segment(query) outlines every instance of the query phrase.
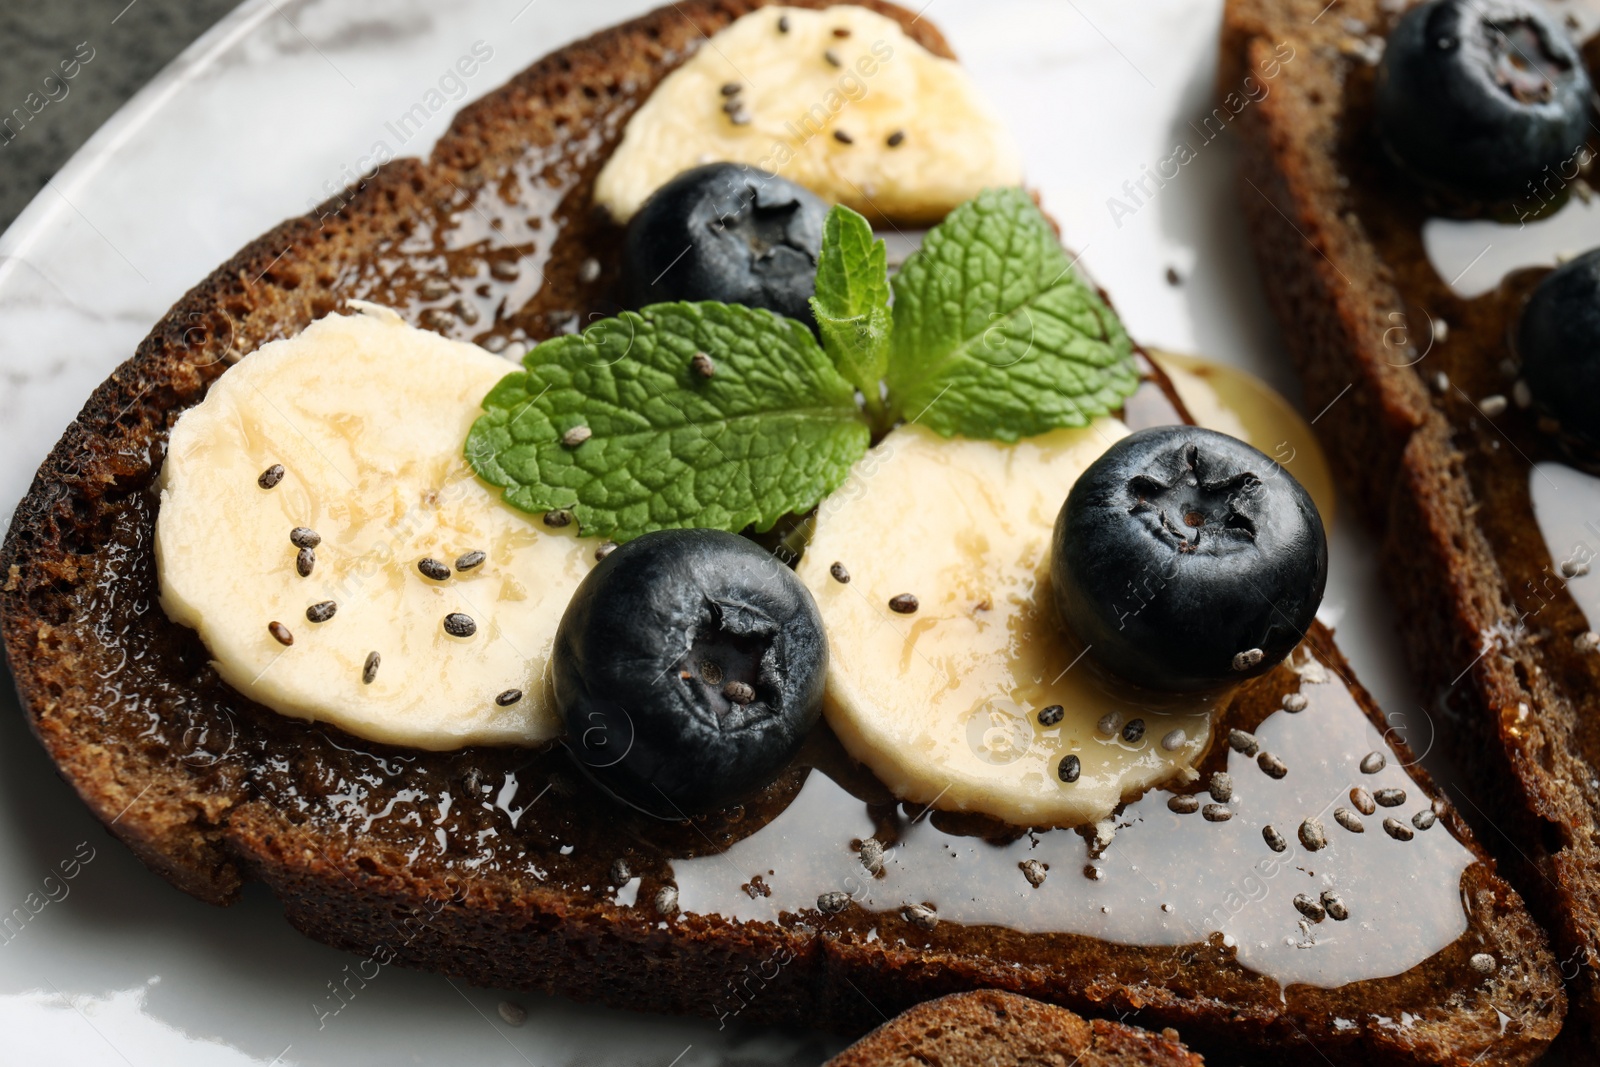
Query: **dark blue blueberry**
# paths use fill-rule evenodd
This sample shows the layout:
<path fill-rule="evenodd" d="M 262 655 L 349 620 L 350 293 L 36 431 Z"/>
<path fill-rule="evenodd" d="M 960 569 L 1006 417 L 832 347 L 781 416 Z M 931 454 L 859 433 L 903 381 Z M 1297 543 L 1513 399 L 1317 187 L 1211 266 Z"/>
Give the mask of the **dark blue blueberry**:
<path fill-rule="evenodd" d="M 627 298 L 633 308 L 668 301 L 717 301 L 762 308 L 809 323 L 814 321 L 808 302 L 815 289 L 815 276 L 828 204 L 803 187 L 745 164 L 713 163 L 684 172 L 655 192 L 629 223 L 625 241 L 624 278 Z"/>
<path fill-rule="evenodd" d="M 673 818 L 717 808 L 772 780 L 792 757 L 820 716 L 828 651 L 821 618 L 809 591 L 776 558 L 747 539 L 713 530 L 668 530 L 641 536 L 610 553 L 581 583 L 559 626 L 552 659 L 554 699 L 567 727 L 567 744 L 581 766 L 616 795 L 653 814 Z"/>
<path fill-rule="evenodd" d="M 1392 159 L 1427 187 L 1479 201 L 1501 201 L 1532 194 L 1535 181 L 1576 174 L 1574 162 L 1587 138 L 1591 85 L 1578 51 L 1567 33 L 1550 17 L 1524 0 L 1433 0 L 1406 11 L 1391 32 L 1377 78 L 1377 131 Z"/>
<path fill-rule="evenodd" d="M 1325 586 L 1328 560 L 1324 529 L 1312 500 L 1296 480 L 1264 454 L 1229 435 L 1195 427 L 1146 428 L 1117 442 L 1078 479 L 1058 517 L 1052 545 L 1051 579 L 1060 617 L 1100 664 L 1137 685 L 1176 692 L 1210 689 L 1266 672 L 1298 644 L 1313 620 Z"/>
<path fill-rule="evenodd" d="M 1593 250 L 1563 265 L 1546 276 L 1535 289 L 1523 311 L 1516 340 L 1524 377 L 1537 403 L 1560 421 L 1563 431 L 1594 447 L 1600 447 L 1600 249 Z"/>

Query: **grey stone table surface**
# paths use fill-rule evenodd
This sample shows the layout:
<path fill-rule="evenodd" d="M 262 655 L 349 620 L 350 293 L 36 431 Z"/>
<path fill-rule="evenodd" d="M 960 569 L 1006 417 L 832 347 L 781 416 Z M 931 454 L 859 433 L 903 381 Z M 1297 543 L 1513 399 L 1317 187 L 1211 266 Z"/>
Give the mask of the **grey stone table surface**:
<path fill-rule="evenodd" d="M 200 34 L 234 6 L 234 0 L 9 0 L 0 6 L 0 156 L 0 232 L 4 231 L 46 182 L 119 107 Z"/>

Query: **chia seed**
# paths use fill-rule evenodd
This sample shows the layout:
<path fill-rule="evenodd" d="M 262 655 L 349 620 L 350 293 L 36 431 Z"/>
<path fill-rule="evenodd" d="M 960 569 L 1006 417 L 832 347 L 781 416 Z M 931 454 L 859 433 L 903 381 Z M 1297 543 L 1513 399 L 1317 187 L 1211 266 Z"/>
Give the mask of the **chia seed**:
<path fill-rule="evenodd" d="M 596 549 L 594 555 L 597 562 L 603 560 L 619 547 L 615 541 L 608 540 L 601 543 Z"/>
<path fill-rule="evenodd" d="M 315 548 L 320 544 L 321 536 L 313 530 L 305 527 L 294 527 L 290 533 L 290 542 L 298 548 Z"/>
<path fill-rule="evenodd" d="M 1392 838 L 1403 842 L 1412 840 L 1414 836 L 1413 830 L 1408 826 L 1391 817 L 1384 819 L 1382 825 L 1384 829 Z"/>
<path fill-rule="evenodd" d="M 1213 799 L 1221 803 L 1226 803 L 1232 799 L 1234 790 L 1234 781 L 1228 773 L 1219 771 L 1212 774 L 1208 784 L 1208 791 Z"/>
<path fill-rule="evenodd" d="M 1257 766 L 1272 779 L 1281 779 L 1287 776 L 1288 768 L 1281 758 L 1267 751 L 1262 751 L 1257 758 Z"/>
<path fill-rule="evenodd" d="M 1293 903 L 1296 909 L 1308 919 L 1314 923 L 1321 923 L 1327 916 L 1326 909 L 1320 901 L 1306 894 L 1297 894 L 1293 899 Z"/>
<path fill-rule="evenodd" d="M 276 487 L 284 477 L 286 472 L 283 464 L 273 464 L 264 470 L 258 477 L 258 486 L 264 490 L 270 490 Z"/>
<path fill-rule="evenodd" d="M 1097 721 L 1097 730 L 1101 733 L 1108 736 L 1115 735 L 1119 730 L 1121 723 L 1120 715 L 1115 712 L 1108 712 Z"/>
<path fill-rule="evenodd" d="M 1384 788 L 1376 791 L 1373 796 L 1378 805 L 1386 807 L 1397 807 L 1403 805 L 1407 799 L 1405 790 L 1398 788 Z"/>
<path fill-rule="evenodd" d="M 362 672 L 362 682 L 366 685 L 372 684 L 376 677 L 381 663 L 381 657 L 378 651 L 372 651 L 367 655 Z"/>
<path fill-rule="evenodd" d="M 923 904 L 909 904 L 903 910 L 903 916 L 906 921 L 922 930 L 928 931 L 934 929 L 938 921 L 937 916 L 933 909 Z"/>
<path fill-rule="evenodd" d="M 1259 751 L 1259 745 L 1254 735 L 1248 732 L 1236 729 L 1230 729 L 1228 741 L 1231 748 L 1240 753 L 1247 756 L 1253 756 Z"/>
<path fill-rule="evenodd" d="M 306 618 L 313 623 L 323 623 L 331 619 L 337 611 L 337 603 L 329 599 L 312 605 L 306 609 Z"/>
<path fill-rule="evenodd" d="M 417 567 L 420 573 L 430 579 L 437 581 L 447 580 L 451 574 L 450 568 L 442 562 L 428 556 L 418 562 Z"/>
<path fill-rule="evenodd" d="M 1363 774 L 1376 774 L 1386 766 L 1386 758 L 1381 752 L 1373 751 L 1364 756 L 1360 762 L 1359 768 Z"/>
<path fill-rule="evenodd" d="M 1373 795 L 1363 787 L 1357 786 L 1351 789 L 1349 795 L 1352 802 L 1362 815 L 1370 815 L 1375 812 L 1376 806 Z"/>
<path fill-rule="evenodd" d="M 1238 672 L 1249 671 L 1260 665 L 1266 656 L 1260 648 L 1253 648 L 1236 654 L 1232 662 L 1233 669 Z"/>
<path fill-rule="evenodd" d="M 465 554 L 457 559 L 455 563 L 455 569 L 459 572 L 465 572 L 476 568 L 486 561 L 486 553 L 480 550 L 475 550 Z"/>
<path fill-rule="evenodd" d="M 1329 916 L 1337 921 L 1343 921 L 1349 918 L 1349 912 L 1347 907 L 1340 896 L 1331 890 L 1323 891 L 1321 902 Z"/>
<path fill-rule="evenodd" d="M 1170 811 L 1179 814 L 1191 814 L 1198 810 L 1200 805 L 1198 798 L 1193 795 L 1179 794 L 1169 798 L 1166 805 Z"/>
<path fill-rule="evenodd" d="M 902 593 L 890 599 L 889 606 L 892 611 L 901 614 L 908 614 L 915 613 L 919 607 L 919 600 L 914 594 Z"/>
<path fill-rule="evenodd" d="M 848 145 L 854 144 L 854 137 L 842 129 L 835 129 L 833 132 L 834 139 L 840 143 Z"/>
<path fill-rule="evenodd" d="M 313 548 L 300 548 L 296 557 L 296 570 L 300 577 L 309 577 L 312 573 L 315 566 L 316 558 Z"/>
<path fill-rule="evenodd" d="M 1069 754 L 1062 759 L 1058 766 L 1058 776 L 1063 783 L 1074 783 L 1079 779 L 1081 772 L 1081 760 L 1076 754 Z"/>
<path fill-rule="evenodd" d="M 450 613 L 443 618 L 443 627 L 446 633 L 454 637 L 465 638 L 473 636 L 476 632 L 477 626 L 474 620 L 468 615 L 461 613 Z"/>
<path fill-rule="evenodd" d="M 1231 820 L 1233 812 L 1223 804 L 1206 804 L 1202 811 L 1203 818 L 1207 821 L 1214 822 L 1223 822 Z"/>
<path fill-rule="evenodd" d="M 852 32 L 849 28 L 843 27 L 835 27 L 832 31 L 834 37 L 842 39 L 849 38 Z"/>
<path fill-rule="evenodd" d="M 501 707 L 506 707 L 511 706 L 521 701 L 524 695 L 522 690 L 515 688 L 511 688 L 497 695 L 494 702 Z"/>
<path fill-rule="evenodd" d="M 630 866 L 625 859 L 619 858 L 612 863 L 609 873 L 611 886 L 616 887 L 621 887 L 630 881 L 633 876 Z"/>
<path fill-rule="evenodd" d="M 542 520 L 546 526 L 552 528 L 563 528 L 570 525 L 572 521 L 572 513 L 564 509 L 555 509 L 545 513 Z"/>
<path fill-rule="evenodd" d="M 1187 741 L 1186 731 L 1180 728 L 1168 732 L 1161 740 L 1162 749 L 1170 752 L 1180 749 Z"/>
<path fill-rule="evenodd" d="M 1325 830 L 1320 821 L 1313 817 L 1304 821 L 1299 828 L 1299 837 L 1302 844 L 1310 851 L 1317 851 L 1327 846 L 1327 840 Z"/>
<path fill-rule="evenodd" d="M 576 448 L 592 437 L 592 431 L 587 425 L 577 425 L 564 432 L 561 439 L 562 445 L 568 448 Z"/>
<path fill-rule="evenodd" d="M 831 49 L 824 51 L 823 57 L 826 62 L 835 68 L 839 68 L 843 66 L 842 61 L 836 52 Z"/>
<path fill-rule="evenodd" d="M 786 34 L 790 32 L 790 19 L 785 15 L 780 17 L 777 23 L 777 28 L 779 33 Z"/>
<path fill-rule="evenodd" d="M 870 874 L 877 875 L 883 870 L 884 851 L 882 845 L 873 838 L 868 838 L 861 841 L 858 852 L 861 864 Z"/>
<path fill-rule="evenodd" d="M 754 690 L 749 684 L 738 681 L 733 681 L 726 684 L 722 690 L 722 694 L 733 703 L 740 705 L 746 705 L 754 701 L 756 695 Z"/>
<path fill-rule="evenodd" d="M 1057 704 L 1040 709 L 1037 715 L 1037 719 L 1040 724 L 1047 727 L 1054 726 L 1061 722 L 1064 716 L 1064 710 L 1061 705 Z"/>
<path fill-rule="evenodd" d="M 509 1001 L 501 1001 L 497 1008 L 498 1013 L 504 1022 L 513 1027 L 521 1027 L 527 1020 L 527 1011 L 519 1005 Z"/>
<path fill-rule="evenodd" d="M 1353 833 L 1364 833 L 1364 825 L 1359 816 L 1350 809 L 1342 806 L 1335 809 L 1333 815 L 1336 822 L 1345 829 Z"/>
<path fill-rule="evenodd" d="M 1492 975 L 1497 969 L 1497 962 L 1492 954 L 1484 953 L 1476 953 L 1470 958 L 1469 963 L 1474 970 L 1483 975 Z"/>
<path fill-rule="evenodd" d="M 1411 821 L 1413 826 L 1420 831 L 1425 831 L 1431 828 L 1438 819 L 1433 809 L 1424 809 L 1413 816 Z"/>
<path fill-rule="evenodd" d="M 1135 718 L 1127 723 L 1120 732 L 1124 741 L 1131 744 L 1139 742 L 1143 738 L 1145 731 L 1145 724 L 1143 718 Z"/>
<path fill-rule="evenodd" d="M 1263 827 L 1262 833 L 1264 841 L 1273 852 L 1281 853 L 1287 850 L 1288 844 L 1281 834 L 1270 824 Z"/>
<path fill-rule="evenodd" d="M 851 576 L 842 562 L 835 561 L 829 568 L 829 573 L 834 580 L 842 584 L 848 584 Z"/>
<path fill-rule="evenodd" d="M 711 357 L 705 352 L 696 352 L 691 361 L 691 367 L 693 371 L 703 378 L 710 379 L 715 375 L 715 364 Z"/>
<path fill-rule="evenodd" d="M 842 912 L 849 904 L 850 898 L 847 893 L 840 891 L 829 891 L 819 895 L 816 902 L 817 909 L 824 914 L 833 915 Z"/>
<path fill-rule="evenodd" d="M 678 909 L 678 890 L 673 886 L 668 885 L 661 888 L 655 895 L 653 903 L 656 910 L 659 914 L 668 915 L 675 913 Z"/>
<path fill-rule="evenodd" d="M 905 142 L 907 136 L 905 130 L 896 130 L 890 134 L 886 140 L 886 145 L 891 148 L 896 148 Z"/>
<path fill-rule="evenodd" d="M 293 634 L 282 623 L 275 621 L 270 621 L 267 627 L 271 636 L 283 646 L 292 646 L 294 642 Z"/>
<path fill-rule="evenodd" d="M 738 95 L 742 90 L 742 85 L 738 82 L 728 82 L 723 85 L 720 90 L 721 94 L 726 97 L 730 97 Z"/>
<path fill-rule="evenodd" d="M 1033 859 L 1021 861 L 1018 866 L 1031 886 L 1036 888 L 1043 884 L 1047 875 L 1046 869 L 1040 861 Z"/>
<path fill-rule="evenodd" d="M 1297 692 L 1285 695 L 1282 701 L 1282 705 L 1285 711 L 1292 713 L 1298 713 L 1304 711 L 1308 705 L 1308 699 L 1302 694 Z"/>

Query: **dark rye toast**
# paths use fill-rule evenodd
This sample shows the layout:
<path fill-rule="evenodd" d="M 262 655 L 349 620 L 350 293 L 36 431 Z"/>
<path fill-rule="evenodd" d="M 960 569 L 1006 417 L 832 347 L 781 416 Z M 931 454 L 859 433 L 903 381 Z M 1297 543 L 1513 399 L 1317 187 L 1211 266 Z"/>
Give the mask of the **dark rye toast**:
<path fill-rule="evenodd" d="M 1070 1011 L 1023 997 L 990 989 L 949 995 L 915 1006 L 883 1025 L 829 1061 L 824 1067 L 1103 1067 L 1201 1067 L 1203 1059 L 1185 1049 L 1173 1030 L 1158 1034 L 1109 1020 L 1086 1020 Z"/>
<path fill-rule="evenodd" d="M 167 621 L 155 600 L 153 483 L 171 425 L 234 360 L 360 298 L 394 306 L 411 322 L 495 348 L 550 336 L 614 308 L 620 233 L 590 209 L 591 182 L 630 114 L 673 66 L 756 1 L 689 0 L 560 50 L 461 114 L 428 161 L 397 160 L 345 196 L 258 239 L 184 298 L 90 400 L 46 462 L 17 512 L 0 558 L 0 615 L 9 658 L 32 728 L 83 799 L 152 868 L 198 898 L 226 904 L 249 878 L 267 883 L 298 930 L 336 946 L 494 986 L 537 990 L 645 1010 L 861 1032 L 919 1000 L 981 986 L 1023 993 L 1083 1012 L 1178 1028 L 1194 1046 L 1260 1062 L 1297 1049 L 1341 1063 L 1530 1062 L 1559 1031 L 1566 1002 L 1546 937 L 1412 758 L 1318 624 L 1291 660 L 1234 692 L 1218 713 L 1217 734 L 1258 730 L 1277 755 L 1213 744 L 1201 774 L 1229 768 L 1241 784 L 1232 822 L 1199 816 L 1200 782 L 1178 788 L 1195 802 L 1170 809 L 1162 790 L 1127 805 L 1110 847 L 1068 830 L 1028 833 L 899 805 L 847 758 L 825 727 L 778 780 L 744 806 L 678 825 L 619 810 L 572 770 L 565 752 L 482 749 L 432 753 L 373 745 L 251 705 L 219 683 L 195 634 Z M 1277 862 L 1262 832 L 1275 823 L 1284 839 L 1361 783 L 1409 787 L 1408 824 L 1341 837 L 1319 859 L 1291 843 Z M 1351 922 L 1305 918 L 1290 899 L 1323 889 L 1331 866 L 1349 878 Z M 982 889 L 922 896 L 926 878 L 966 855 Z M 1151 386 L 1127 405 L 1129 423 L 1173 421 L 1153 369 Z M 936 53 L 949 50 L 926 19 L 871 2 Z M 1322 981 L 1280 982 L 1239 959 L 1246 947 L 1282 974 L 1323 966 Z M 1272 932 L 1247 947 L 1205 926 L 1215 917 Z M 818 907 L 817 871 L 857 900 L 839 912 Z M 1141 915 L 1135 934 L 1101 938 L 1113 906 Z M 1371 969 L 1394 948 L 1416 948 L 1414 963 Z M 1387 754 L 1380 778 L 1355 767 L 1372 750 Z M 1049 868 L 1018 864 L 1027 855 L 1057 858 Z M 1122 857 L 1141 848 L 1156 858 L 1139 866 Z M 901 905 L 932 902 L 938 921 Z M 1160 856 L 1175 864 L 1158 886 Z"/>
<path fill-rule="evenodd" d="M 1241 196 L 1269 295 L 1305 383 L 1307 400 L 1338 474 L 1381 539 L 1383 567 L 1398 601 L 1400 628 L 1440 740 L 1463 768 L 1465 809 L 1551 931 L 1589 1049 L 1600 1047 L 1600 666 L 1587 619 L 1561 567 L 1584 542 L 1547 543 L 1534 509 L 1532 464 L 1561 458 L 1533 412 L 1484 398 L 1513 395 L 1509 326 L 1542 270 L 1519 270 L 1479 297 L 1463 299 L 1432 266 L 1421 235 L 1429 212 L 1422 198 L 1388 168 L 1372 134 L 1373 48 L 1403 5 L 1346 0 L 1325 11 L 1324 0 L 1230 0 L 1226 8 L 1219 87 L 1227 93 L 1272 60 L 1286 42 L 1295 58 L 1278 64 L 1268 94 L 1233 121 L 1242 150 Z M 1600 515 L 1600 492 L 1565 501 L 1591 534 Z M 1593 4 L 1552 4 L 1555 14 L 1594 16 Z M 1524 211 L 1560 192 L 1530 192 Z M 1583 52 L 1593 67 L 1596 40 Z"/>

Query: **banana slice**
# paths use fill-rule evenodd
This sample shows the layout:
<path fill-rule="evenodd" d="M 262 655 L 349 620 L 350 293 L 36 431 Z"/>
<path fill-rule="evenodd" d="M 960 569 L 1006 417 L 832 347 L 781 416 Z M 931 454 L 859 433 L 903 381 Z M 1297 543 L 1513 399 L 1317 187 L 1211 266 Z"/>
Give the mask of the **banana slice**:
<path fill-rule="evenodd" d="M 877 220 L 891 219 L 901 224 L 931 224 L 985 188 L 1022 184 L 1019 149 L 959 64 L 934 55 L 907 36 L 896 21 L 855 5 L 817 10 L 771 6 L 742 17 L 706 41 L 692 58 L 662 81 L 628 123 L 621 143 L 598 177 L 594 197 L 617 221 L 628 221 L 653 191 L 684 170 L 708 162 L 748 163 L 780 175 Z"/>
<path fill-rule="evenodd" d="M 328 722 L 369 740 L 433 749 L 542 741 L 559 733 L 559 720 L 545 696 L 544 671 L 556 628 L 570 596 L 592 564 L 594 544 L 530 522 L 472 475 L 461 445 L 485 395 L 512 367 L 484 350 L 406 326 L 394 312 L 374 307 L 361 316 L 328 316 L 294 338 L 268 344 L 229 370 L 174 427 L 163 472 L 155 545 L 163 607 L 171 618 L 198 631 L 223 679 L 246 696 L 284 715 Z M 424 559 L 440 564 L 433 579 L 418 569 Z"/>
<path fill-rule="evenodd" d="M 1149 702 L 1109 690 L 1082 662 L 1060 630 L 1049 593 L 1049 546 L 1054 520 L 1076 477 L 1127 429 L 1118 421 L 1104 418 L 1088 429 L 1059 431 L 1013 444 L 941 438 L 914 425 L 894 431 L 858 465 L 849 483 L 823 504 L 799 574 L 814 593 L 829 633 L 831 659 L 824 713 L 845 747 L 902 799 L 954 810 L 981 812 L 1021 826 L 1071 826 L 1103 820 L 1120 802 L 1190 771 L 1210 740 L 1210 714 L 1206 699 L 1151 697 Z M 1060 768 L 1067 757 L 1076 757 L 1075 780 L 1064 782 Z M 1059 704 L 1060 716 L 1038 714 Z"/>

